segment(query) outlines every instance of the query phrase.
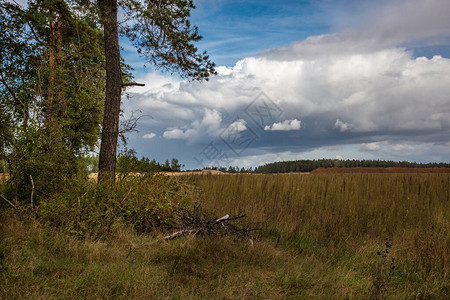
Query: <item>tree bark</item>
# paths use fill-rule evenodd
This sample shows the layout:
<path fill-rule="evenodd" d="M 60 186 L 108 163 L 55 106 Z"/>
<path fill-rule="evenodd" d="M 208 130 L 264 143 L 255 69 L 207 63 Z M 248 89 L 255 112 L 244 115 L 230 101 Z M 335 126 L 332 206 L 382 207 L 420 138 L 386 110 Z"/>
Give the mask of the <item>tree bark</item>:
<path fill-rule="evenodd" d="M 47 116 L 50 121 L 50 123 L 54 124 L 55 114 L 54 96 L 55 76 L 55 71 L 56 67 L 55 58 L 55 47 L 54 38 L 55 26 L 53 18 L 50 21 L 50 27 L 49 48 L 48 46 L 49 51 L 49 55 L 48 59 L 49 69 L 48 79 L 47 92 Z M 55 15 L 53 11 L 51 11 L 52 18 Z"/>
<path fill-rule="evenodd" d="M 46 123 L 48 138 L 47 150 L 51 152 L 58 152 L 62 142 L 62 132 L 61 117 L 63 117 L 62 112 L 67 105 L 65 100 L 63 88 L 61 85 L 61 79 L 57 76 L 60 76 L 63 66 L 63 53 L 63 13 L 54 7 L 50 7 L 50 20 L 49 24 L 50 28 L 48 47 L 49 54 L 48 59 L 48 77 L 46 107 L 47 118 Z"/>
<path fill-rule="evenodd" d="M 98 5 L 101 15 L 104 31 L 105 54 L 106 62 L 106 92 L 103 125 L 101 142 L 99 160 L 99 181 L 115 180 L 116 156 L 119 129 L 119 122 L 121 98 L 122 81 L 120 61 L 120 52 L 118 34 L 117 12 L 118 8 L 117 0 L 98 0 Z"/>

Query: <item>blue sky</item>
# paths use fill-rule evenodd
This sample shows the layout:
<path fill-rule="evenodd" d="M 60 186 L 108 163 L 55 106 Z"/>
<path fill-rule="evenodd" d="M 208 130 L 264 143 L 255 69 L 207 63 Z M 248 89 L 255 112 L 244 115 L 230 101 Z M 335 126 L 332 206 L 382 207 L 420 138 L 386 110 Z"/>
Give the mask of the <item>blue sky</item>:
<path fill-rule="evenodd" d="M 254 55 L 263 50 L 279 46 L 283 46 L 299 40 L 305 39 L 309 36 L 324 33 L 331 29 L 324 16 L 325 11 L 319 1 L 312 2 L 308 1 L 285 1 L 281 2 L 267 1 L 199 1 L 197 10 L 193 12 L 192 21 L 198 25 L 205 40 L 198 44 L 200 48 L 208 51 L 219 65 L 231 66 L 244 57 Z"/>
<path fill-rule="evenodd" d="M 206 51 L 218 66 L 232 66 L 239 60 L 245 57 L 253 56 L 266 49 L 286 45 L 306 38 L 311 35 L 316 35 L 331 31 L 331 24 L 327 15 L 326 1 L 283 1 L 279 3 L 272 1 L 229 1 L 203 0 L 194 2 L 197 8 L 191 12 L 191 22 L 199 27 L 199 32 L 204 38 L 195 45 L 202 51 Z M 136 56 L 136 52 L 123 38 L 122 42 L 128 47 L 123 53 L 129 62 L 130 60 L 138 71 L 148 72 L 140 69 L 145 62 Z"/>
<path fill-rule="evenodd" d="M 132 88 L 123 100 L 125 116 L 138 109 L 144 116 L 138 126 L 139 133 L 129 134 L 129 148 L 135 148 L 140 156 L 147 156 L 162 161 L 175 156 L 190 169 L 212 164 L 225 165 L 229 164 L 247 167 L 278 160 L 332 158 L 383 159 L 419 161 L 449 161 L 450 129 L 450 2 L 446 0 L 314 1 L 252 1 L 202 0 L 195 2 L 197 9 L 193 11 L 191 20 L 204 38 L 197 45 L 199 49 L 207 51 L 218 66 L 219 75 L 204 83 L 182 81 L 176 75 L 162 74 L 150 66 L 142 67 L 145 63 L 125 40 L 121 40 L 125 61 L 134 67 L 136 80 L 147 83 L 145 88 Z"/>

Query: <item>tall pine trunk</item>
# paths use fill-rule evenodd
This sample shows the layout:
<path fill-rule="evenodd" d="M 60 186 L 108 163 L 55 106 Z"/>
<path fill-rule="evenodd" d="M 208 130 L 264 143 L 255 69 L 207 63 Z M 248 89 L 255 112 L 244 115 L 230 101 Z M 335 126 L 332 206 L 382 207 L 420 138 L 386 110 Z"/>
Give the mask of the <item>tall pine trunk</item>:
<path fill-rule="evenodd" d="M 98 0 L 98 6 L 101 13 L 102 22 L 104 27 L 104 36 L 106 63 L 106 90 L 105 105 L 102 134 L 99 161 L 99 181 L 115 180 L 116 155 L 119 129 L 119 121 L 122 85 L 122 80 L 120 60 L 120 52 L 118 34 L 117 11 L 118 9 L 117 0 Z"/>

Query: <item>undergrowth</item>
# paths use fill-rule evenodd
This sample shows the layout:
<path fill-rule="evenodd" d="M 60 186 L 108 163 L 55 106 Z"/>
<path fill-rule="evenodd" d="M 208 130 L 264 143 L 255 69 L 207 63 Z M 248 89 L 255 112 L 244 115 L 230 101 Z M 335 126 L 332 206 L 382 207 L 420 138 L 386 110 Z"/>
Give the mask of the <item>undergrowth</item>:
<path fill-rule="evenodd" d="M 179 223 L 184 209 L 190 204 L 193 193 L 193 189 L 175 178 L 158 175 L 151 176 L 147 175 L 117 181 L 114 185 L 89 182 L 73 186 L 66 190 L 51 197 L 42 199 L 39 204 L 37 212 L 42 223 L 51 228 L 59 228 L 70 235 L 81 237 L 88 235 L 94 237 L 104 237 L 110 234 L 114 226 L 133 228 L 136 233 L 147 233 L 156 232 L 173 227 Z"/>
<path fill-rule="evenodd" d="M 70 236 L 58 229 L 54 229 L 44 226 L 34 219 L 20 220 L 14 215 L 4 213 L 1 217 L 0 246 L 0 298 L 5 299 L 269 299 L 336 298 L 335 284 L 345 285 L 345 278 L 336 279 L 328 272 L 329 266 L 314 257 L 299 257 L 292 251 L 275 248 L 273 244 L 265 240 L 257 240 L 252 244 L 247 240 L 238 239 L 228 236 L 209 236 L 180 238 L 166 242 L 160 236 L 138 235 L 134 229 L 114 227 L 106 239 L 97 239 L 86 237 L 82 239 Z M 360 278 L 348 287 L 354 295 L 363 296 L 370 282 Z M 341 275 L 350 276 L 349 270 L 342 270 Z M 347 292 L 341 289 L 337 295 L 342 295 Z"/>

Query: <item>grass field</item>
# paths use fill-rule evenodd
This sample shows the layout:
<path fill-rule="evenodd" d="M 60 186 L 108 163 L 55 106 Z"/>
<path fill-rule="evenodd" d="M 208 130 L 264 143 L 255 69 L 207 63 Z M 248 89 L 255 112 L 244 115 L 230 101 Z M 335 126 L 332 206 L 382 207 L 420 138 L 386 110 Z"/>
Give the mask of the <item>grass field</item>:
<path fill-rule="evenodd" d="M 0 235 L 0 299 L 275 299 L 446 299 L 450 292 L 449 281 L 450 261 L 450 174 L 312 174 L 308 175 L 271 175 L 199 176 L 169 177 L 167 181 L 177 181 L 185 187 L 190 185 L 194 191 L 192 201 L 200 202 L 206 212 L 218 216 L 245 213 L 250 226 L 264 229 L 254 237 L 253 243 L 231 237 L 186 237 L 167 242 L 161 241 L 162 234 L 142 235 L 121 226 L 114 227 L 110 236 L 101 239 L 86 237 L 82 239 L 67 236 L 62 231 L 46 227 L 34 219 L 22 220 L 9 211 L 2 213 Z"/>
<path fill-rule="evenodd" d="M 252 221 L 262 226 L 275 244 L 275 237 L 279 235 L 282 245 L 289 249 L 295 249 L 302 257 L 315 257 L 318 261 L 316 267 L 335 277 L 333 279 L 343 285 L 333 287 L 337 295 L 344 297 L 347 289 L 364 290 L 370 280 L 374 281 L 378 275 L 376 267 L 380 259 L 378 242 L 382 246 L 386 239 L 393 245 L 388 256 L 395 259 L 390 285 L 387 291 L 397 298 L 407 298 L 414 294 L 429 297 L 444 298 L 449 293 L 450 249 L 450 174 L 319 174 L 318 175 L 204 176 L 200 176 L 193 179 L 197 185 L 202 187 L 204 207 L 219 214 L 227 212 L 234 214 L 246 213 Z"/>
<path fill-rule="evenodd" d="M 450 168 L 409 168 L 403 167 L 405 168 L 399 167 L 332 167 L 328 168 L 317 168 L 310 173 L 317 174 L 323 174 L 360 173 L 403 173 L 414 174 L 421 173 L 419 174 L 426 173 L 450 173 Z"/>

